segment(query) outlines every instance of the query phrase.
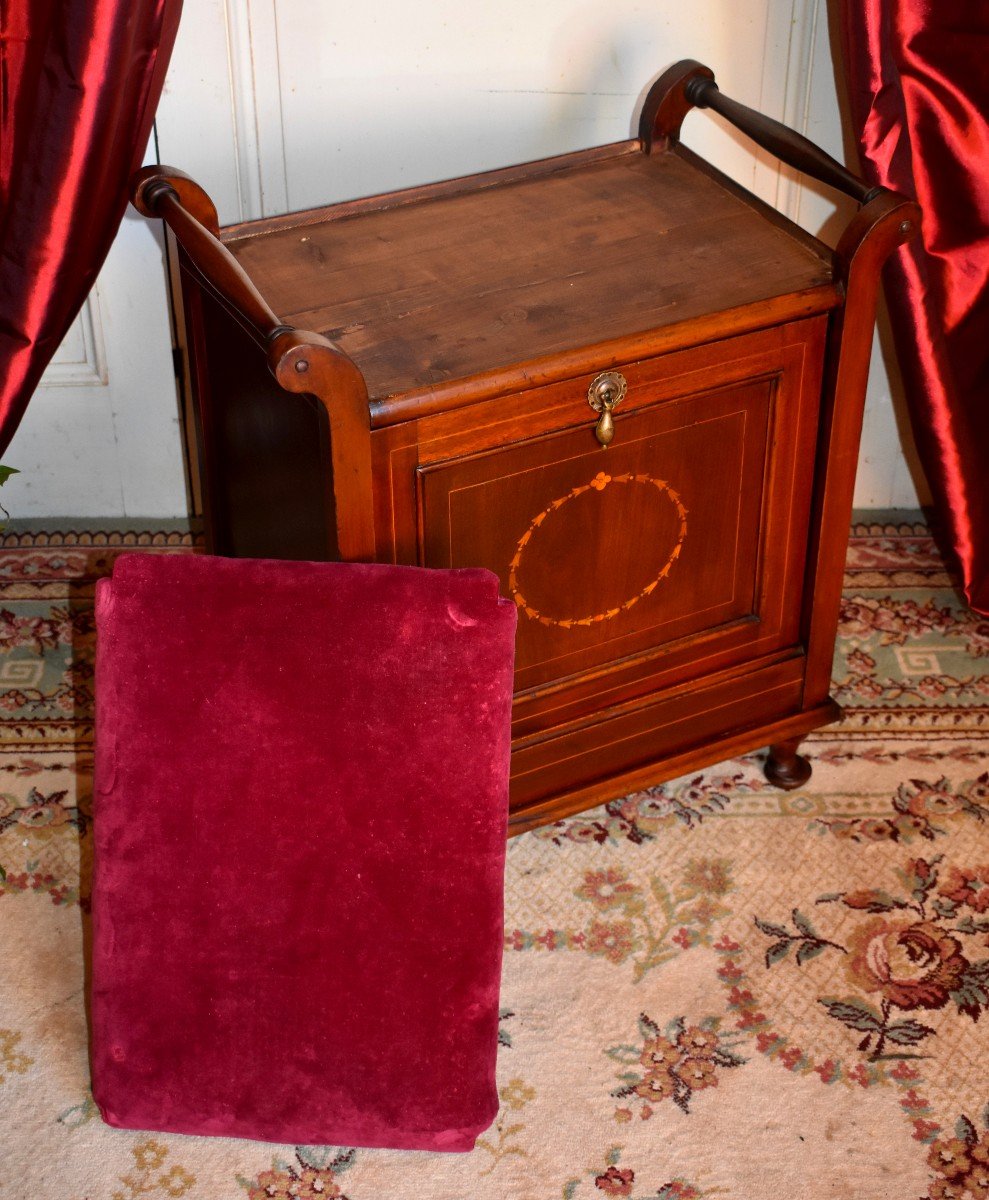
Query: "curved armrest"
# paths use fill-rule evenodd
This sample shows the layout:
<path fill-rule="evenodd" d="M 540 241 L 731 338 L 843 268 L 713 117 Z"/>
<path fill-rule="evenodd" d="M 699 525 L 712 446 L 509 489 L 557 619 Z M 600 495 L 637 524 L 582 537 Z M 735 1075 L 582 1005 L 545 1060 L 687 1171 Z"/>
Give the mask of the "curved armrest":
<path fill-rule="evenodd" d="M 670 68 L 658 79 L 648 93 L 640 120 L 640 137 L 646 150 L 650 152 L 655 144 L 666 146 L 677 142 L 683 119 L 692 107 L 713 109 L 752 140 L 788 165 L 852 197 L 860 204 L 866 204 L 887 189 L 870 186 L 811 141 L 783 124 L 724 95 L 720 90 L 709 67 L 692 60 L 683 60 Z"/>
<path fill-rule="evenodd" d="M 145 216 L 160 218 L 169 226 L 184 252 L 186 266 L 201 287 L 213 296 L 263 350 L 271 373 L 286 392 L 313 396 L 324 408 L 328 419 L 337 550 L 343 559 L 374 561 L 375 549 L 367 392 L 363 376 L 355 362 L 340 348 L 318 333 L 298 329 L 280 321 L 227 247 L 219 240 L 216 209 L 206 192 L 183 172 L 168 166 L 149 166 L 138 171 L 131 181 L 133 205 Z M 199 406 L 208 405 L 208 399 L 198 397 Z"/>
<path fill-rule="evenodd" d="M 282 386 L 293 393 L 319 391 L 319 376 L 342 369 L 347 374 L 360 376 L 356 365 L 341 349 L 318 333 L 301 330 L 280 321 L 228 248 L 219 240 L 216 210 L 207 193 L 185 173 L 173 167 L 152 165 L 139 170 L 131 180 L 132 203 L 144 216 L 160 218 L 172 230 L 200 284 L 216 297 L 265 352 L 270 370 Z"/>

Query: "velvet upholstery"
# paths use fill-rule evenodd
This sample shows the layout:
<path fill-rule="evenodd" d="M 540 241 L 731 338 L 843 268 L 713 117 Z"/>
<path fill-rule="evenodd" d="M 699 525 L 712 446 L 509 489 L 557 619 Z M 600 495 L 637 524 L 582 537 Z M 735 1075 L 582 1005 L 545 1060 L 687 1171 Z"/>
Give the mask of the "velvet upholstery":
<path fill-rule="evenodd" d="M 290 1143 L 468 1150 L 498 1110 L 495 1083 L 515 606 L 497 596 L 497 578 L 487 571 L 134 554 L 121 557 L 97 593 L 97 737 L 92 988 L 92 1092 L 107 1123 L 128 1128 L 248 1137 Z"/>

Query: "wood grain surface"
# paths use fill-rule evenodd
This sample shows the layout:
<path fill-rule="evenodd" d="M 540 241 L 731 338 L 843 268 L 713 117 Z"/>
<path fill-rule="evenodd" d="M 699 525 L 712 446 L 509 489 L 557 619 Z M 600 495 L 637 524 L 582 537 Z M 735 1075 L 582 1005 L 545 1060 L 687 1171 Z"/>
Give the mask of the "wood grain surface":
<path fill-rule="evenodd" d="M 686 322 L 739 307 L 832 284 L 830 254 L 764 219 L 757 209 L 676 154 L 644 155 L 621 144 L 613 156 L 525 174 L 506 172 L 504 181 L 454 194 L 422 188 L 415 201 L 338 216 L 326 209 L 322 220 L 283 218 L 282 228 L 272 221 L 263 235 L 227 238 L 226 244 L 284 322 L 323 333 L 353 358 L 363 374 L 372 401 L 615 338 Z"/>

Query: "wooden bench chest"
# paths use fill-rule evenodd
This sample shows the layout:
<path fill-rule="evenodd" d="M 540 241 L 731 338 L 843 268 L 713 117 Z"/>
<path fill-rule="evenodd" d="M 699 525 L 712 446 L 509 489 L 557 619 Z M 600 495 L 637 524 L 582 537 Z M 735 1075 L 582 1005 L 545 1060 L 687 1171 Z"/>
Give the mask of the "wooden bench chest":
<path fill-rule="evenodd" d="M 879 272 L 883 260 L 918 222 L 913 203 L 863 184 L 801 137 L 720 95 L 707 68 L 687 61 L 662 75 L 646 99 L 638 139 L 503 171 L 218 230 L 214 207 L 200 187 L 171 168 L 144 168 L 135 181 L 135 205 L 166 220 L 179 242 L 183 303 L 191 353 L 208 545 L 217 554 L 490 567 L 519 606 L 511 820 L 515 832 L 761 745 L 772 745 L 766 774 L 780 786 L 798 786 L 810 771 L 795 749 L 805 733 L 839 715 L 828 691 Z M 680 123 L 693 105 L 713 107 L 777 155 L 854 195 L 862 205 L 833 253 L 678 144 Z"/>

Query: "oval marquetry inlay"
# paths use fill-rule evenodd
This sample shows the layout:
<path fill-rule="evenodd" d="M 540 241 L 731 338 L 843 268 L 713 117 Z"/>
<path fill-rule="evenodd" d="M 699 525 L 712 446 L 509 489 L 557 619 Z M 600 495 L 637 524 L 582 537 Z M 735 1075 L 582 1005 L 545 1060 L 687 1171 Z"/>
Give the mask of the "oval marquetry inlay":
<path fill-rule="evenodd" d="M 508 584 L 510 592 L 518 607 L 531 619 L 545 625 L 563 628 L 584 627 L 615 618 L 649 596 L 668 575 L 680 555 L 687 531 L 687 511 L 678 493 L 665 481 L 643 474 L 626 473 L 613 476 L 601 471 L 588 483 L 577 486 L 564 496 L 556 499 L 535 516 L 519 541 L 510 564 Z M 567 505 L 588 493 L 602 493 L 612 485 L 636 486 L 654 489 L 672 506 L 675 530 L 672 547 L 656 571 L 641 589 L 601 611 L 585 614 L 549 615 L 526 597 L 521 579 L 526 554 L 533 554 L 532 543 L 538 532 Z"/>

